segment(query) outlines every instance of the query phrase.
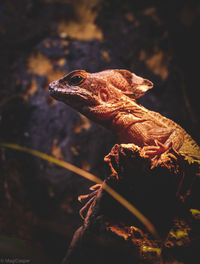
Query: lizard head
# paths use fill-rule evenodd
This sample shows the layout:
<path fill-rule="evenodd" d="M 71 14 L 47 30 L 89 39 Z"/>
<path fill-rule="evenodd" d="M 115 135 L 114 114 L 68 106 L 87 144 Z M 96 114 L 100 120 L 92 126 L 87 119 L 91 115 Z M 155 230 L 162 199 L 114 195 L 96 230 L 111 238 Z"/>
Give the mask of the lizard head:
<path fill-rule="evenodd" d="M 138 99 L 140 97 L 149 89 L 153 87 L 153 83 L 148 80 L 138 76 L 131 72 L 126 70 L 107 70 L 96 73 L 89 73 L 83 70 L 75 70 L 66 75 L 62 78 L 49 84 L 50 95 L 56 99 L 62 101 L 67 104 L 71 106 L 81 112 L 87 115 L 87 112 L 91 112 L 91 109 L 100 106 L 104 108 L 109 107 L 109 108 L 114 107 L 115 103 L 119 104 L 120 101 L 126 100 L 127 96 L 134 100 Z"/>
<path fill-rule="evenodd" d="M 110 85 L 109 78 L 112 70 L 103 71 L 98 73 L 89 73 L 83 70 L 75 70 L 64 76 L 64 77 L 49 84 L 49 89 L 50 95 L 56 99 L 65 103 L 82 112 L 88 108 L 95 107 L 104 103 L 114 103 L 118 100 L 121 93 L 118 89 L 116 89 Z"/>
<path fill-rule="evenodd" d="M 98 103 L 95 96 L 95 89 L 89 89 L 92 84 L 90 82 L 89 77 L 89 73 L 83 70 L 75 70 L 64 76 L 64 77 L 49 84 L 49 89 L 50 95 L 54 98 L 67 104 L 80 111 L 89 106 L 93 105 L 97 105 Z"/>

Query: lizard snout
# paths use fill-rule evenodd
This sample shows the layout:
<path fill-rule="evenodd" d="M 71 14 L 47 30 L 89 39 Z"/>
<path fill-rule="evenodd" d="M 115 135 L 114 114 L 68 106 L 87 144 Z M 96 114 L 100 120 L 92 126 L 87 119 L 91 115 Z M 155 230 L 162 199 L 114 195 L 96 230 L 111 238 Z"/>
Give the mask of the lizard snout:
<path fill-rule="evenodd" d="M 58 81 L 54 81 L 50 83 L 49 86 L 49 91 L 50 93 L 53 92 L 58 85 Z"/>

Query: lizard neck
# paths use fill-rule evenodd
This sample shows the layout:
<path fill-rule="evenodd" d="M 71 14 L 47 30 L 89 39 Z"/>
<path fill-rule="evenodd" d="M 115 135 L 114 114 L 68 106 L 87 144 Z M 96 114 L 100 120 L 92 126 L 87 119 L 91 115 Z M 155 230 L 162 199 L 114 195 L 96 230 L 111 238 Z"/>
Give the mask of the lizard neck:
<path fill-rule="evenodd" d="M 92 120 L 100 124 L 109 129 L 110 129 L 112 124 L 113 120 L 118 113 L 119 112 L 120 104 L 109 104 L 103 105 L 105 104 L 100 104 L 100 105 L 89 107 L 87 112 L 86 115 Z"/>
<path fill-rule="evenodd" d="M 145 121 L 147 117 L 147 109 L 145 108 L 133 101 L 131 101 L 124 105 L 120 112 L 119 110 L 112 121 L 111 127 L 110 127 L 113 132 L 117 137 L 119 141 L 119 143 L 133 143 L 137 145 L 141 145 L 140 135 L 136 134 L 138 133 L 137 129 L 134 129 L 134 125 L 138 123 L 141 123 Z"/>
<path fill-rule="evenodd" d="M 132 142 L 133 135 L 132 137 L 131 132 L 131 131 L 130 127 L 134 124 L 143 121 L 147 111 L 146 108 L 142 107 L 142 106 L 137 104 L 134 100 L 120 100 L 119 102 L 111 104 L 107 104 L 105 105 L 103 104 L 93 107 L 90 108 L 88 113 L 87 116 L 94 121 L 99 123 L 107 128 L 112 130 L 114 134 L 118 137 L 119 141 L 119 143 L 123 143 Z"/>

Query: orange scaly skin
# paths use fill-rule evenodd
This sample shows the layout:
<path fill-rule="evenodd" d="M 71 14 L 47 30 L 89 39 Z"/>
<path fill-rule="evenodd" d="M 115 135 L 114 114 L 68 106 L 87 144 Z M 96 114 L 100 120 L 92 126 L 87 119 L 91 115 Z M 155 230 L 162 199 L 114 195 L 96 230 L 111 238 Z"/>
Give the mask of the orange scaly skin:
<path fill-rule="evenodd" d="M 170 150 L 171 148 L 183 156 L 189 163 L 196 162 L 200 164 L 200 148 L 187 132 L 180 126 L 173 121 L 155 112 L 149 110 L 138 104 L 136 100 L 142 96 L 145 92 L 153 87 L 153 83 L 126 70 L 119 70 L 107 70 L 97 73 L 88 73 L 83 70 L 77 70 L 70 73 L 59 80 L 52 82 L 49 86 L 51 96 L 69 105 L 88 117 L 93 120 L 111 129 L 118 138 L 119 143 L 132 143 L 142 148 L 145 154 L 151 158 L 158 158 L 162 153 Z"/>

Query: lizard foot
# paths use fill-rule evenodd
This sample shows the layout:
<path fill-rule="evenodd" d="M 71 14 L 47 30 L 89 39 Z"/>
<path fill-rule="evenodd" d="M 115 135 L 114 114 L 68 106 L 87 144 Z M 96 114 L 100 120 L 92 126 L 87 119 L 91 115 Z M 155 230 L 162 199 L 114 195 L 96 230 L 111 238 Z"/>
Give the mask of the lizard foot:
<path fill-rule="evenodd" d="M 102 185 L 103 184 L 96 184 L 90 187 L 91 188 L 89 189 L 93 191 L 94 192 L 84 195 L 82 195 L 78 196 L 78 201 L 83 202 L 83 200 L 89 199 L 89 201 L 83 206 L 79 212 L 80 215 L 82 219 L 84 219 L 87 211 L 88 211 L 90 206 L 96 197 L 97 192 L 98 192 Z"/>
<path fill-rule="evenodd" d="M 161 155 L 164 154 L 168 154 L 170 158 L 176 159 L 176 156 L 169 152 L 172 148 L 172 147 L 171 143 L 166 145 L 165 145 L 160 142 L 156 140 L 155 141 L 155 145 L 149 146 L 144 146 L 142 149 L 142 153 L 145 158 L 147 158 L 151 159 L 151 169 L 155 168 L 160 163 L 162 163 Z"/>
<path fill-rule="evenodd" d="M 93 196 L 81 209 L 79 212 L 80 215 L 82 219 L 85 219 L 86 214 L 90 207 L 95 198 L 95 196 Z"/>

